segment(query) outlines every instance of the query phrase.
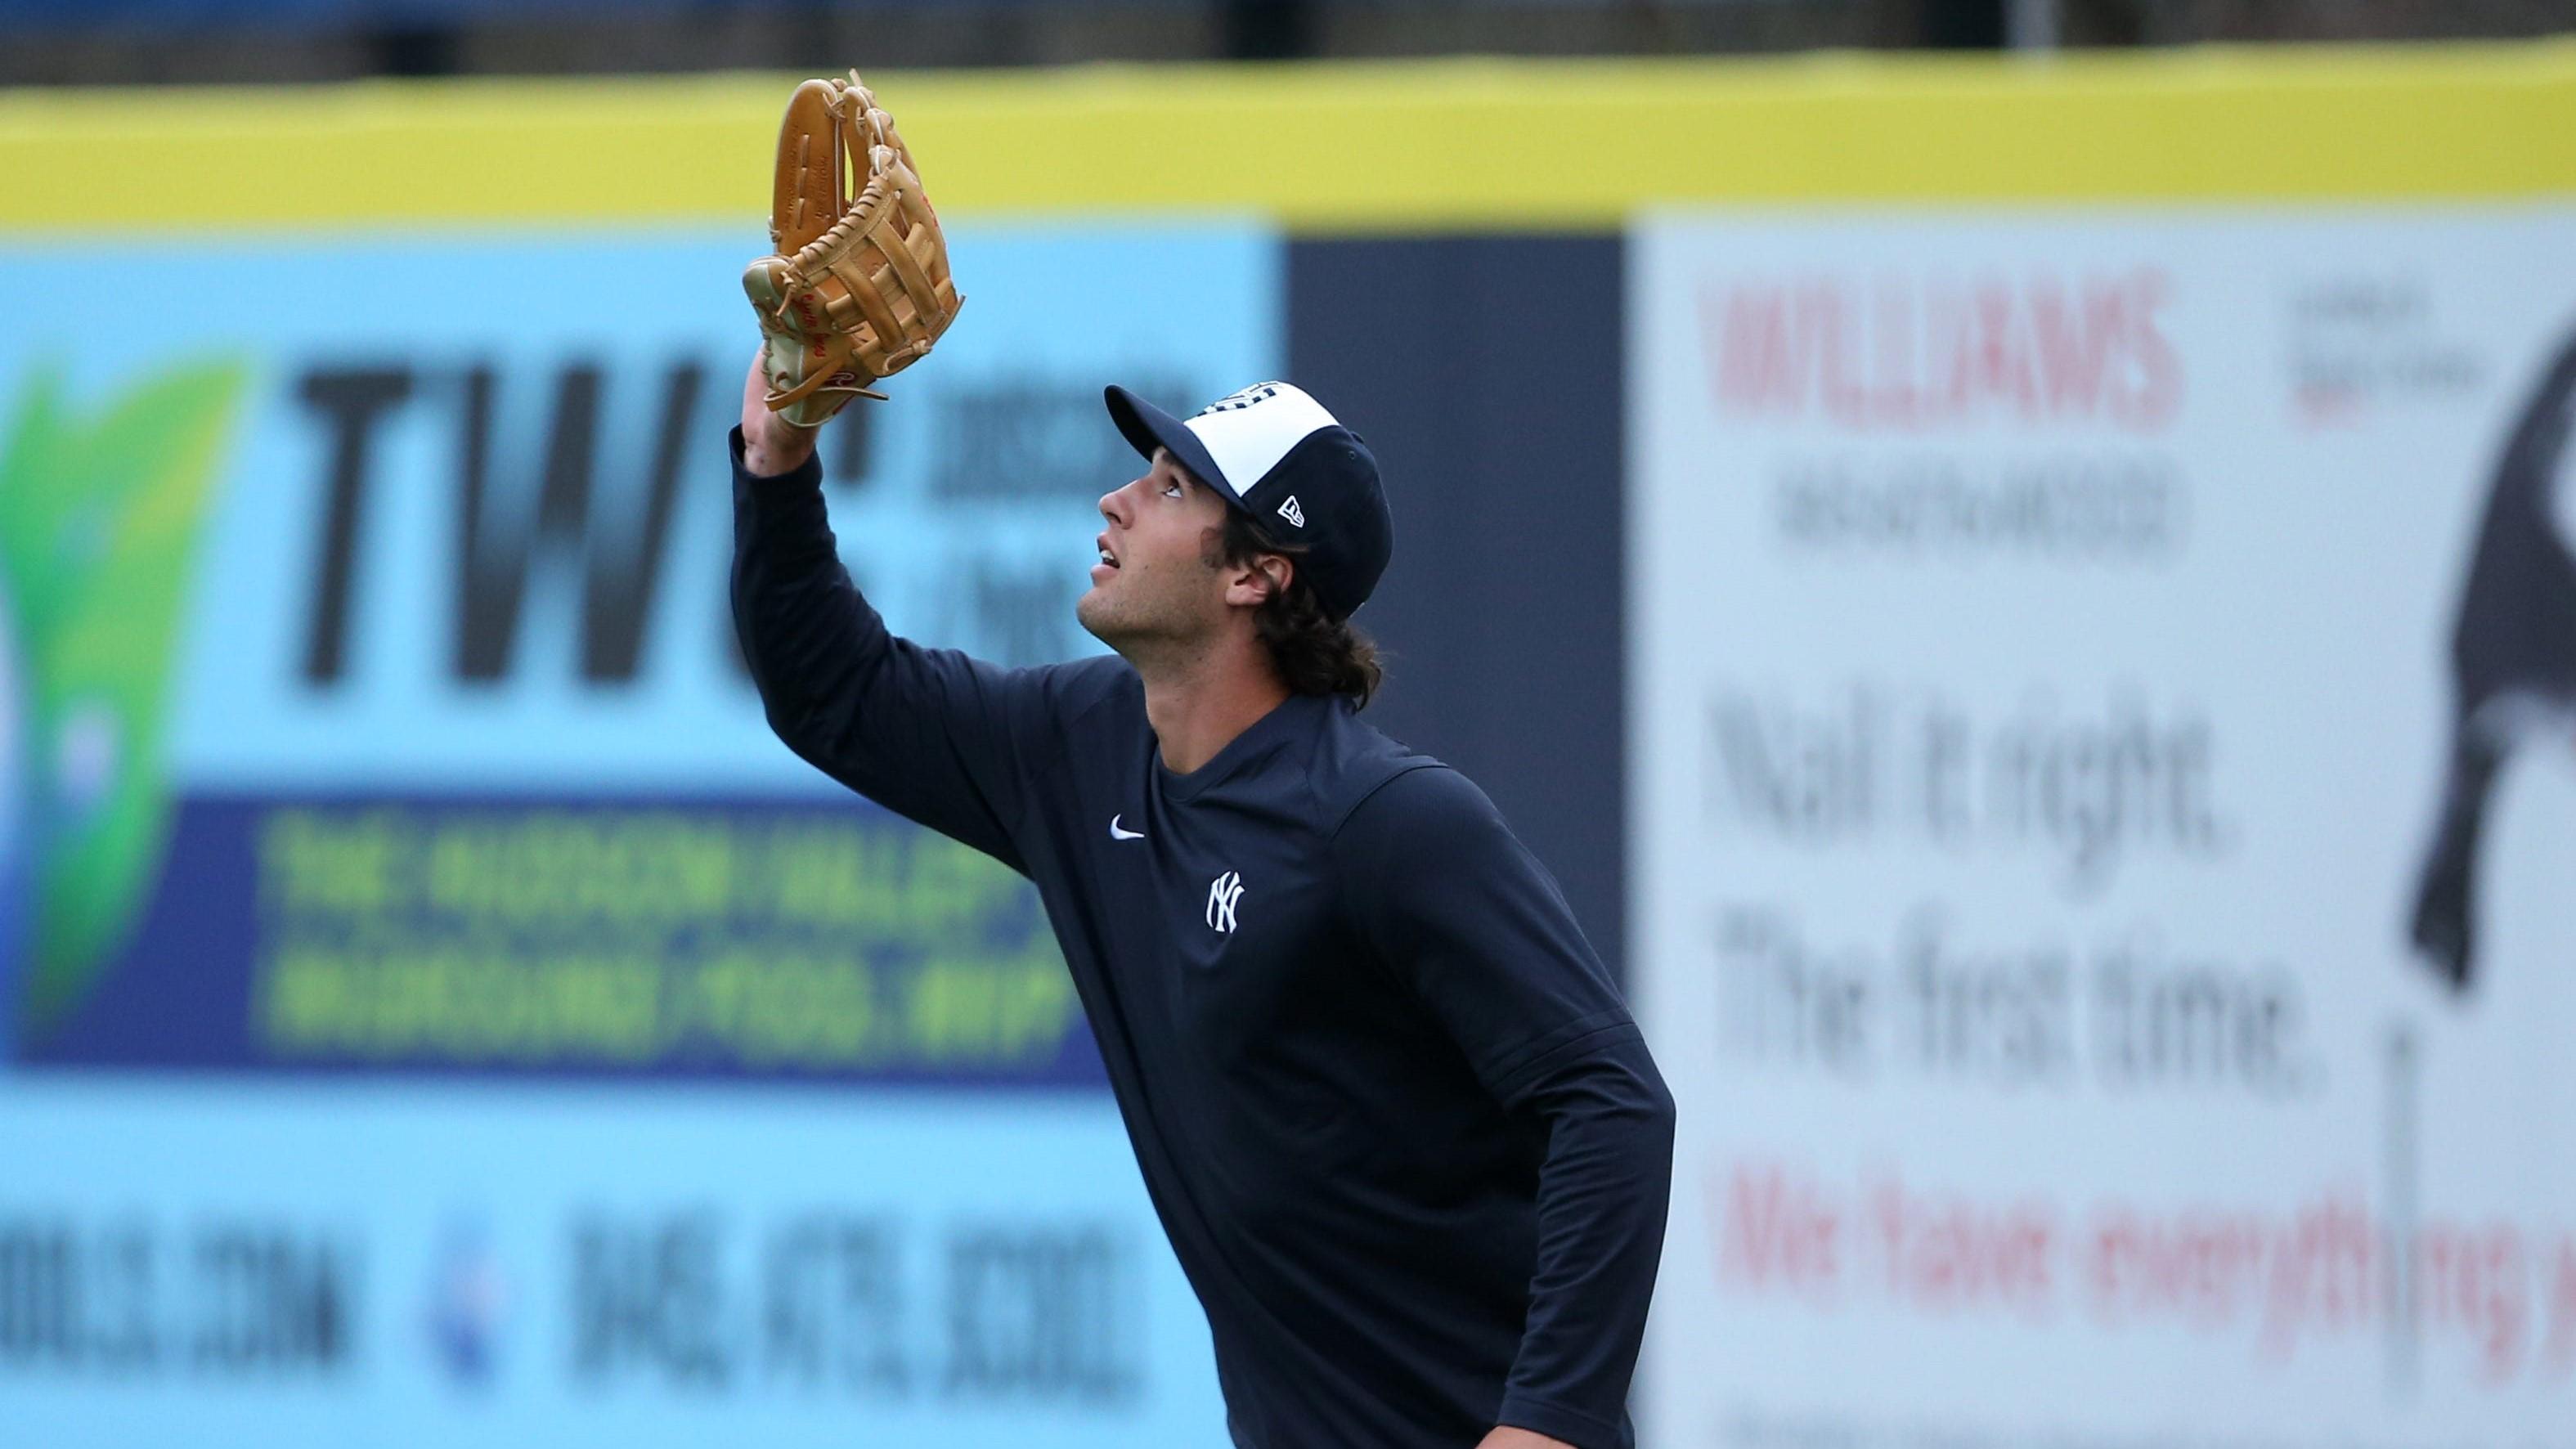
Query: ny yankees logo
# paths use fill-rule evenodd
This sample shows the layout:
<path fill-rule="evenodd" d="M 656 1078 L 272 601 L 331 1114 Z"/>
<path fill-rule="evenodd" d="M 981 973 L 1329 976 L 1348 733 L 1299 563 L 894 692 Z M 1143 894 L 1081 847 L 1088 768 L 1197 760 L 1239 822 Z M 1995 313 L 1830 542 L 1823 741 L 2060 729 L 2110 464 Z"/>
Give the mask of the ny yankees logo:
<path fill-rule="evenodd" d="M 1232 933 L 1236 926 L 1236 908 L 1244 890 L 1239 872 L 1229 870 L 1218 876 L 1211 884 L 1205 910 L 1205 919 L 1209 927 L 1221 933 Z"/>
<path fill-rule="evenodd" d="M 1266 382 L 1239 390 L 1206 406 L 1196 415 L 1202 417 L 1221 412 L 1241 410 L 1278 396 L 1278 382 Z"/>

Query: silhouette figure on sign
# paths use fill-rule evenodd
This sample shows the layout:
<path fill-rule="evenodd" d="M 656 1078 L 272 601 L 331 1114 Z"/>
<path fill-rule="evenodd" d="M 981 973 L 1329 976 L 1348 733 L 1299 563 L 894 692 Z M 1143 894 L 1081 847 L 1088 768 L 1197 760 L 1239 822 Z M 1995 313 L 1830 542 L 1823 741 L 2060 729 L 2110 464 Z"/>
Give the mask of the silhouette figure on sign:
<path fill-rule="evenodd" d="M 2471 561 L 2452 642 L 2456 703 L 2449 773 L 2438 828 L 2422 877 L 2412 927 L 2413 940 L 2437 974 L 2464 993 L 2475 981 L 2474 883 L 2483 818 L 2496 775 L 2508 750 L 2536 735 L 2564 738 L 2576 733 L 2576 551 L 2552 508 L 2576 413 L 2576 337 L 2564 345 L 2527 404 L 2504 450 Z"/>

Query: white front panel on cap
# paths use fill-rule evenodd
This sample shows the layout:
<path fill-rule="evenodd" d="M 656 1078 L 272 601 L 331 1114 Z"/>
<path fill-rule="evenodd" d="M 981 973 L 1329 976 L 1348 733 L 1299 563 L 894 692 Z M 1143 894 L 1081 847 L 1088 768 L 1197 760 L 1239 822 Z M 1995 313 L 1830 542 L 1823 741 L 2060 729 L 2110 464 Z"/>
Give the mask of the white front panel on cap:
<path fill-rule="evenodd" d="M 1297 444 L 1317 430 L 1338 425 L 1337 420 L 1303 391 L 1287 383 L 1269 382 L 1250 387 L 1220 399 L 1184 423 L 1202 441 L 1226 482 L 1239 496 L 1249 491 Z"/>

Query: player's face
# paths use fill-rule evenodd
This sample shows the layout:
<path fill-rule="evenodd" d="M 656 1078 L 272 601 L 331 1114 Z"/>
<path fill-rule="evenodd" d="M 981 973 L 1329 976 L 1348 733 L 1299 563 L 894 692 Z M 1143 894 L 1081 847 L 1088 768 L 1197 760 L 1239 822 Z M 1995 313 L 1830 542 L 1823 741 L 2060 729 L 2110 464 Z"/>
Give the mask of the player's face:
<path fill-rule="evenodd" d="M 1226 503 L 1207 486 L 1191 478 L 1165 450 L 1158 450 L 1146 473 L 1100 499 L 1099 508 L 1106 525 L 1098 539 L 1103 558 L 1091 569 L 1091 587 L 1076 603 L 1077 618 L 1088 631 L 1116 648 L 1128 640 L 1192 638 L 1220 626 L 1226 611 L 1225 575 L 1209 561 L 1213 537 L 1222 527 Z"/>

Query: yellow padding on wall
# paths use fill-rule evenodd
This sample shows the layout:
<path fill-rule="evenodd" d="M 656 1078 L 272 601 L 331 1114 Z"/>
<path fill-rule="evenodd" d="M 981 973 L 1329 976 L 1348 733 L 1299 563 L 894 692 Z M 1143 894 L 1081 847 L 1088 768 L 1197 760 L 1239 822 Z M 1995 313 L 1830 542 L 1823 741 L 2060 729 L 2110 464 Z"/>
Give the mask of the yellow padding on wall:
<path fill-rule="evenodd" d="M 902 124 L 944 212 L 1255 212 L 1304 232 L 1611 225 L 1640 206 L 1680 202 L 2074 202 L 2523 198 L 2576 193 L 2576 45 L 2132 52 L 2045 60 L 1827 56 L 1755 61 L 1427 62 L 871 75 Z M 328 88 L 0 92 L 0 228 L 103 235 L 203 224 L 237 229 L 741 220 L 765 216 L 770 148 L 792 77 L 732 76 L 601 81 L 378 82 Z"/>

